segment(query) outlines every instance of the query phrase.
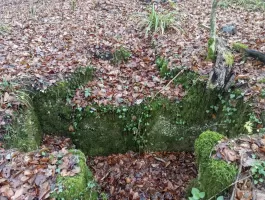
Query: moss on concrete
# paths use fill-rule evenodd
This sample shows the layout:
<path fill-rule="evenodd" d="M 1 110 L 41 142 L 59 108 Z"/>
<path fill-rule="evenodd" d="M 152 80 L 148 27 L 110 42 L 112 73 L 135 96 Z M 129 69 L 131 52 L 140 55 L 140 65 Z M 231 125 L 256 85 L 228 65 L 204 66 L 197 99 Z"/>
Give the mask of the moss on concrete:
<path fill-rule="evenodd" d="M 107 155 L 111 153 L 118 153 L 125 152 L 129 150 L 150 150 L 173 151 L 179 151 L 181 150 L 192 151 L 195 140 L 201 132 L 207 130 L 212 123 L 210 115 L 205 112 L 209 106 L 216 103 L 218 99 L 212 91 L 205 91 L 204 84 L 198 83 L 195 88 L 190 88 L 189 93 L 181 102 L 177 102 L 171 101 L 165 98 L 158 98 L 154 100 L 148 100 L 139 105 L 127 107 L 100 107 L 98 106 L 88 107 L 77 114 L 74 114 L 75 118 L 74 121 L 77 125 L 75 132 L 71 137 L 74 138 L 75 144 L 87 154 L 92 155 Z"/>
<path fill-rule="evenodd" d="M 215 195 L 215 198 L 223 192 L 223 190 L 227 190 L 230 185 L 235 181 L 238 170 L 236 166 L 232 164 L 230 164 L 224 161 L 217 160 L 211 159 L 208 164 L 204 169 L 200 171 L 199 178 L 200 189 L 201 191 L 205 191 L 206 195 L 206 198 L 210 198 Z"/>
<path fill-rule="evenodd" d="M 19 150 L 26 151 L 31 151 L 37 149 L 41 142 L 42 137 L 42 133 L 40 125 L 36 115 L 34 109 L 30 107 L 31 108 L 25 108 L 18 113 L 16 117 L 15 121 L 12 126 L 12 130 L 7 134 L 6 141 L 7 147 L 12 148 L 18 148 Z"/>
<path fill-rule="evenodd" d="M 107 155 L 113 153 L 123 153 L 129 150 L 136 150 L 136 145 L 132 138 L 133 136 L 128 134 L 123 130 L 125 126 L 123 119 L 119 118 L 119 116 L 109 111 L 106 113 L 97 112 L 99 113 L 91 113 L 89 111 L 82 113 L 82 118 L 76 127 L 77 129 L 75 133 L 70 135 L 78 149 L 79 147 L 82 151 L 91 156 L 102 155 Z"/>
<path fill-rule="evenodd" d="M 71 150 L 70 152 L 75 156 L 77 156 L 79 161 L 79 166 L 81 169 L 80 173 L 72 177 L 67 176 L 65 177 L 58 175 L 56 182 L 56 187 L 60 189 L 62 190 L 59 190 L 55 191 L 50 195 L 53 197 L 59 200 L 97 200 L 97 195 L 96 191 L 92 188 L 88 187 L 89 183 L 93 182 L 93 177 L 91 172 L 88 168 L 86 164 L 86 160 L 85 156 L 81 151 L 77 150 Z"/>
<path fill-rule="evenodd" d="M 43 132 L 50 134 L 55 134 L 64 135 L 72 138 L 77 147 L 81 149 L 85 154 L 94 155 L 107 155 L 111 153 L 121 153 L 130 150 L 157 150 L 166 151 L 193 150 L 194 141 L 200 133 L 208 129 L 217 130 L 229 136 L 239 132 L 248 118 L 245 120 L 248 114 L 247 105 L 242 103 L 237 104 L 238 109 L 227 117 L 222 110 L 223 104 L 218 96 L 219 92 L 214 90 L 207 90 L 204 81 L 194 81 L 194 78 L 187 78 L 187 73 L 191 77 L 198 77 L 190 71 L 179 76 L 175 83 L 183 85 L 188 90 L 188 94 L 180 101 L 176 100 L 172 101 L 158 96 L 155 100 L 147 99 L 141 104 L 128 107 L 122 106 L 118 107 L 108 106 L 100 106 L 96 105 L 74 110 L 71 105 L 67 103 L 67 99 L 71 98 L 76 88 L 89 79 L 83 77 L 83 81 L 77 81 L 74 75 L 74 83 L 70 82 L 61 82 L 50 88 L 44 93 L 39 93 L 34 99 L 34 105 L 37 111 Z M 210 113 L 205 112 L 213 105 L 220 107 L 217 113 Z M 91 77 L 91 70 L 87 70 L 84 74 L 88 73 L 86 77 Z M 75 130 L 69 131 L 70 125 Z M 231 94 L 221 94 L 225 97 Z M 223 123 L 226 119 L 230 123 Z"/>
<path fill-rule="evenodd" d="M 216 160 L 211 158 L 212 148 L 224 137 L 220 134 L 215 132 L 210 131 L 206 131 L 199 136 L 195 143 L 195 152 L 196 156 L 197 164 L 199 168 L 199 172 L 198 177 L 195 184 L 193 183 L 198 188 L 206 193 L 206 199 L 219 195 L 223 190 L 228 189 L 227 187 L 234 182 L 237 174 L 237 167 L 234 165 L 221 160 Z"/>
<path fill-rule="evenodd" d="M 245 122 L 249 121 L 249 115 L 251 112 L 251 107 L 246 102 L 245 103 L 241 97 L 240 99 L 240 95 L 236 95 L 233 99 L 229 98 L 235 93 L 230 92 L 226 93 L 220 101 L 219 107 L 220 106 L 217 116 L 220 125 L 217 130 L 218 132 L 228 136 L 229 137 L 235 137 L 239 135 L 240 134 L 247 134 L 246 130 L 244 127 Z"/>
<path fill-rule="evenodd" d="M 198 130 L 200 130 L 204 127 L 199 126 L 197 127 L 193 126 L 191 130 L 187 125 L 183 124 L 175 124 L 178 122 L 172 123 L 170 119 L 171 118 L 161 115 L 159 115 L 155 122 L 152 126 L 151 130 L 147 133 L 146 139 L 148 142 L 146 146 L 146 149 L 150 151 L 192 151 L 193 147 L 194 140 L 196 139 Z M 184 121 L 179 121 L 180 123 L 184 123 Z"/>
<path fill-rule="evenodd" d="M 83 84 L 87 83 L 92 78 L 92 74 L 93 70 L 90 66 L 85 68 L 81 68 L 76 71 L 69 80 L 60 82 L 59 81 L 56 85 L 49 88 L 43 92 L 38 92 L 34 97 L 34 106 L 36 110 L 43 132 L 50 134 L 65 134 L 69 133 L 68 129 L 72 121 L 72 113 L 73 113 L 71 105 L 68 104 L 68 101 L 72 98 L 74 94 L 76 89 Z"/>
<path fill-rule="evenodd" d="M 214 93 L 214 92 L 206 90 L 203 83 L 198 83 L 190 88 L 189 89 L 189 93 L 179 102 L 170 101 L 166 99 L 158 99 L 151 104 L 152 108 L 151 116 L 152 116 L 150 124 L 151 129 L 148 131 L 147 136 L 149 142 L 148 147 L 149 150 L 174 151 L 184 150 L 187 151 L 192 151 L 195 140 L 201 132 L 207 130 L 210 125 L 212 124 L 211 117 L 205 112 L 210 105 L 217 103 L 218 99 Z"/>

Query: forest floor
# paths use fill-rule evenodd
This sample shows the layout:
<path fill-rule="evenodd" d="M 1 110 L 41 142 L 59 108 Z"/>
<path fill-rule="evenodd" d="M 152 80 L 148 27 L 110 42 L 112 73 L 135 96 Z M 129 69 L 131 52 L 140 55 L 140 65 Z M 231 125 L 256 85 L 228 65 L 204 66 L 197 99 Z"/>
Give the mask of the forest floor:
<path fill-rule="evenodd" d="M 176 25 L 162 34 L 157 33 L 146 36 L 146 32 L 141 24 L 148 16 L 151 6 L 142 1 L 130 0 L 80 0 L 76 1 L 44 0 L 34 1 L 28 0 L 1 0 L 0 5 L 0 63 L 1 89 L 0 126 L 7 124 L 6 115 L 12 116 L 13 111 L 18 109 L 22 102 L 18 99 L 16 91 L 26 86 L 30 86 L 38 90 L 44 90 L 58 81 L 66 79 L 80 66 L 94 66 L 96 70 L 93 80 L 83 87 L 76 90 L 72 103 L 77 106 L 82 107 L 95 103 L 102 105 L 129 105 L 138 104 L 148 97 L 152 97 L 158 92 L 173 100 L 180 99 L 186 94 L 182 84 L 176 85 L 172 84 L 160 91 L 170 81 L 161 77 L 155 63 L 157 56 L 162 56 L 169 60 L 168 68 L 172 69 L 176 67 L 196 72 L 201 76 L 207 76 L 213 66 L 212 62 L 206 61 L 211 5 L 211 0 L 183 0 L 175 4 L 167 3 L 161 3 L 155 4 L 158 12 L 176 12 Z M 103 189 L 117 199 L 122 199 L 127 192 L 139 199 L 145 199 L 141 195 L 147 195 L 148 187 L 160 192 L 153 199 L 176 199 L 183 198 L 183 190 L 188 180 L 194 177 L 196 173 L 192 154 L 186 153 L 162 153 L 146 154 L 138 157 L 131 153 L 123 155 L 112 155 L 108 157 L 97 157 L 89 161 L 89 165 L 95 170 L 95 179 L 99 181 Z M 219 7 L 217 13 L 217 24 L 218 34 L 226 39 L 229 46 L 234 42 L 241 42 L 256 50 L 265 53 L 265 13 L 258 10 L 250 10 L 234 5 Z M 236 82 L 244 85 L 243 94 L 245 102 L 254 96 L 253 107 L 257 115 L 265 108 L 265 65 L 257 60 L 249 59 L 244 60 L 241 54 L 235 52 L 235 64 Z M 132 52 L 129 61 L 113 64 L 107 57 L 122 46 Z M 226 24 L 234 24 L 237 30 L 235 35 L 224 35 L 220 29 Z M 123 189 L 124 184 L 137 186 Z M 132 173 L 139 174 L 138 178 L 133 178 Z M 162 193 L 174 197 L 161 197 Z M 143 180 L 154 186 L 142 184 Z M 167 194 L 167 190 L 175 190 L 175 192 Z M 179 170 L 173 167 L 180 166 Z M 165 169 L 160 171 L 156 168 Z M 150 170 L 146 175 L 146 170 Z"/>
<path fill-rule="evenodd" d="M 174 199 L 186 199 L 187 195 L 186 190 L 189 183 L 192 179 L 196 178 L 197 173 L 194 156 L 192 153 L 182 152 L 157 152 L 140 154 L 132 152 L 124 154 L 111 155 L 106 157 L 100 156 L 88 159 L 88 164 L 94 172 L 95 181 L 100 184 L 100 192 L 106 192 L 109 200 L 124 199 L 138 199 L 145 200 L 150 199 L 154 200 L 163 199 L 167 200 Z"/>
<path fill-rule="evenodd" d="M 207 75 L 212 68 L 213 62 L 206 61 L 207 43 L 209 36 L 209 22 L 211 7 L 211 1 L 182 1 L 173 5 L 168 3 L 156 5 L 158 12 L 167 11 L 176 13 L 176 25 L 164 34 L 150 34 L 146 38 L 146 31 L 141 25 L 147 17 L 151 6 L 138 1 L 123 0 L 119 1 L 109 0 L 85 1 L 79 0 L 73 5 L 68 1 L 51 0 L 34 2 L 19 0 L 15 1 L 3 0 L 0 5 L 1 26 L 0 43 L 0 73 L 2 80 L 9 81 L 13 80 L 20 83 L 19 88 L 24 84 L 29 84 L 40 90 L 44 90 L 49 86 L 71 74 L 77 67 L 93 65 L 96 69 L 94 80 L 81 89 L 77 90 L 72 102 L 82 107 L 91 103 L 120 105 L 121 104 L 131 105 L 139 102 L 144 98 L 152 96 L 167 84 L 168 80 L 161 78 L 155 64 L 156 56 L 162 56 L 169 60 L 169 68 L 179 67 L 194 71 L 202 75 Z M 217 25 L 218 33 L 227 39 L 228 44 L 239 41 L 258 51 L 265 52 L 265 14 L 261 11 L 250 11 L 240 7 L 230 6 L 226 8 L 219 7 L 217 14 Z M 237 76 L 236 80 L 240 82 L 247 82 L 247 89 L 245 93 L 245 99 L 264 93 L 264 85 L 263 80 L 265 73 L 264 64 L 257 61 L 248 59 L 244 62 L 241 55 L 235 54 L 235 72 Z M 123 47 L 131 51 L 131 57 L 127 63 L 112 64 L 109 60 L 103 57 L 108 53 L 116 51 L 119 47 Z M 182 85 L 172 85 L 161 92 L 165 96 L 175 99 L 185 95 Z M 235 35 L 222 35 L 221 27 L 228 24 L 235 24 L 237 31 Z M 3 111 L 14 99 L 3 93 L 1 102 Z M 258 107 L 264 106 L 264 100 L 256 101 Z M 89 88 L 91 95 L 85 97 L 85 88 Z"/>

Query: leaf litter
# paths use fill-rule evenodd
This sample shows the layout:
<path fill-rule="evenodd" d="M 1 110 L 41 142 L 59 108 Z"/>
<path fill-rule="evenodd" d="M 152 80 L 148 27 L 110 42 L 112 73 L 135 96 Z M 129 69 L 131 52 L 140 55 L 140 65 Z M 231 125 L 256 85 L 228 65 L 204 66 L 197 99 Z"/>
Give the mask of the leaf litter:
<path fill-rule="evenodd" d="M 174 4 L 166 3 L 155 3 L 157 11 L 171 11 L 176 12 L 177 27 L 169 29 L 164 35 L 156 34 L 146 37 L 145 31 L 140 25 L 144 16 L 148 14 L 149 6 L 140 1 L 122 0 L 118 1 L 112 0 L 92 0 L 86 1 L 82 0 L 69 2 L 56 0 L 38 1 L 2 0 L 0 6 L 0 14 L 4 27 L 8 27 L 6 31 L 0 34 L 0 73 L 2 81 L 6 79 L 17 82 L 21 85 L 27 85 L 39 90 L 44 90 L 55 83 L 68 77 L 77 67 L 91 65 L 96 68 L 94 80 L 76 91 L 72 103 L 77 106 L 82 107 L 95 103 L 102 105 L 111 104 L 116 106 L 123 104 L 130 105 L 138 103 L 149 97 L 154 97 L 157 92 L 173 100 L 180 100 L 186 93 L 181 84 L 177 85 L 172 84 L 160 91 L 169 81 L 161 77 L 155 65 L 155 59 L 159 56 L 166 57 L 169 61 L 169 68 L 184 67 L 201 75 L 207 75 L 213 66 L 211 62 L 206 61 L 207 41 L 209 37 L 209 30 L 202 27 L 209 25 L 211 0 L 198 1 L 181 1 Z M 230 45 L 234 42 L 240 41 L 251 48 L 265 52 L 264 12 L 258 11 L 253 12 L 233 5 L 226 8 L 218 7 L 217 26 L 219 31 L 225 24 L 234 24 L 237 29 L 236 34 L 224 36 Z M 236 55 L 235 72 L 237 76 L 237 83 L 243 87 L 246 102 L 250 97 L 255 97 L 254 107 L 258 115 L 265 106 L 265 101 L 260 94 L 264 94 L 264 66 L 257 61 L 248 59 L 245 63 L 240 55 Z M 122 62 L 115 65 L 109 60 L 115 51 L 123 46 L 131 52 L 131 57 L 127 63 Z M 4 117 L 14 108 L 6 105 L 17 103 L 13 98 L 4 98 L 5 93 L 12 97 L 14 93 L 2 92 L 1 109 L 1 122 L 6 123 Z"/>
<path fill-rule="evenodd" d="M 46 136 L 40 149 L 32 152 L 24 153 L 14 149 L 6 150 L 0 147 L 0 198 L 3 199 L 21 200 L 40 199 L 50 199 L 50 192 L 58 190 L 56 183 L 56 178 L 59 174 L 62 176 L 74 176 L 80 172 L 80 168 L 77 161 L 76 157 L 66 149 L 71 147 L 70 139 L 66 138 Z"/>
<path fill-rule="evenodd" d="M 155 60 L 157 55 L 163 56 L 169 59 L 169 68 L 186 66 L 188 70 L 194 71 L 201 75 L 207 75 L 214 64 L 205 60 L 207 41 L 210 33 L 207 27 L 209 23 L 211 1 L 207 0 L 199 1 L 181 1 L 177 3 L 179 24 L 183 31 L 176 29 L 171 29 L 164 35 L 155 34 L 153 38 L 145 37 L 145 31 L 138 26 L 139 22 L 138 13 L 146 13 L 147 6 L 138 1 L 124 0 L 117 1 L 111 0 L 102 0 L 90 1 L 78 0 L 75 6 L 67 1 L 51 0 L 42 1 L 14 0 L 1 0 L 0 5 L 1 27 L 0 38 L 0 66 L 1 84 L 6 80 L 19 84 L 11 90 L 1 85 L 0 126 L 4 126 L 11 121 L 10 117 L 23 103 L 18 100 L 15 91 L 27 86 L 40 90 L 44 90 L 55 83 L 68 77 L 77 67 L 92 65 L 96 68 L 94 79 L 82 88 L 76 90 L 76 94 L 72 100 L 73 104 L 83 107 L 92 103 L 117 105 L 124 104 L 130 105 L 141 102 L 147 97 L 152 97 L 169 82 L 161 77 L 155 66 Z M 258 51 L 265 52 L 264 12 L 258 11 L 253 12 L 233 5 L 226 8 L 218 8 L 217 17 L 217 26 L 219 31 L 225 24 L 234 24 L 238 30 L 235 35 L 223 35 L 227 40 L 229 45 L 237 41 L 241 42 Z M 265 69 L 263 64 L 255 60 L 247 59 L 246 62 L 240 54 L 235 54 L 235 62 L 236 84 L 243 88 L 245 101 L 253 97 L 255 110 L 258 115 L 265 108 L 264 94 L 264 84 Z M 47 177 L 43 181 L 42 175 L 48 168 L 42 169 L 42 173 L 34 170 L 34 165 L 30 171 L 20 173 L 12 180 L 0 179 L 1 189 L 9 196 L 22 196 L 27 189 L 33 194 L 41 194 L 38 188 L 32 189 L 28 183 L 14 191 L 14 186 L 19 187 L 18 177 L 26 182 L 33 172 L 35 176 L 39 175 L 37 183 L 51 181 Z M 110 55 L 120 47 L 126 47 L 133 54 L 128 62 L 115 65 L 105 55 Z M 239 161 L 240 154 L 234 149 L 230 149 L 226 144 L 217 148 L 218 156 L 229 162 Z M 185 91 L 181 85 L 171 85 L 161 94 L 173 99 L 180 99 L 185 95 Z M 112 171 L 98 172 L 100 179 L 118 178 L 130 184 L 136 182 L 136 177 L 120 177 Z M 136 161 L 135 166 L 148 165 L 151 169 L 157 166 L 168 168 L 174 165 L 161 162 L 151 156 L 154 162 L 150 165 Z M 261 151 L 260 143 L 247 142 L 242 144 L 238 149 Z M 11 164 L 13 159 L 20 159 L 16 156 L 11 158 L 11 154 L 16 152 L 1 150 L 2 161 L 9 159 Z M 103 185 L 107 192 L 117 195 L 124 195 L 117 192 L 121 186 L 108 187 Z M 166 4 L 156 4 L 156 10 L 173 10 L 172 5 Z M 135 186 L 129 193 L 137 198 L 142 194 L 139 188 Z M 40 151 L 35 153 L 31 161 L 37 162 L 47 157 L 40 155 Z M 4 172 L 6 177 L 14 177 L 13 171 L 7 167 Z M 248 155 L 242 163 L 248 166 L 252 161 Z M 97 161 L 107 168 L 113 170 L 105 160 Z M 177 183 L 172 183 L 173 187 L 177 187 Z M 131 157 L 130 153 L 122 156 Z M 146 190 L 143 195 L 149 195 Z M 249 184 L 245 181 L 243 185 Z M 47 161 L 46 166 L 50 166 Z"/>
<path fill-rule="evenodd" d="M 197 173 L 195 162 L 194 155 L 190 153 L 178 152 L 163 152 L 145 153 L 141 155 L 133 152 L 127 152 L 129 153 L 112 155 L 106 157 L 100 156 L 93 158 L 88 158 L 88 165 L 94 172 L 94 177 L 100 186 L 102 192 L 106 192 L 109 200 L 124 199 L 144 200 L 150 199 L 154 200 L 159 199 L 171 200 L 176 199 L 185 199 L 186 195 L 186 188 L 190 180 L 196 177 Z"/>
<path fill-rule="evenodd" d="M 248 135 L 246 136 L 241 136 L 237 138 L 233 139 L 225 139 L 218 143 L 213 150 L 212 157 L 215 159 L 221 159 L 229 163 L 233 163 L 239 166 L 239 171 L 238 176 L 233 185 L 234 191 L 234 196 L 230 199 L 240 200 L 244 199 L 245 200 L 250 199 L 263 200 L 265 196 L 264 183 L 260 182 L 255 184 L 254 182 L 255 180 L 254 175 L 251 171 L 251 168 L 261 161 L 265 161 L 265 135 Z"/>
<path fill-rule="evenodd" d="M 195 164 L 195 159 L 193 153 L 177 152 L 159 152 L 139 154 L 133 152 L 129 152 L 125 154 L 119 154 L 107 156 L 89 157 L 87 163 L 94 173 L 94 178 L 97 182 L 99 186 L 99 193 L 104 192 L 108 195 L 108 199 L 146 199 L 185 199 L 186 192 L 186 188 L 189 182 L 197 176 L 197 170 Z M 23 153 L 12 149 L 10 150 L 0 149 L 0 197 L 3 198 L 20 200 L 29 199 L 50 199 L 50 193 L 57 190 L 55 183 L 57 175 L 66 176 L 73 176 L 79 173 L 80 169 L 77 165 L 77 159 L 67 150 L 74 148 L 69 138 L 46 135 L 43 139 L 43 144 L 39 150 L 27 153 Z"/>

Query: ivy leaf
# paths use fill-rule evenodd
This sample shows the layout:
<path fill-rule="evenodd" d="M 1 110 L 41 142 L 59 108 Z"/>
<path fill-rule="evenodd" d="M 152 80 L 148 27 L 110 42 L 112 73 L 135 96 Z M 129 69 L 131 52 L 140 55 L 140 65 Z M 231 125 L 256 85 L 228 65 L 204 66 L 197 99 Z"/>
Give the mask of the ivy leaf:
<path fill-rule="evenodd" d="M 245 130 L 246 129 L 249 134 L 251 134 L 253 131 L 252 126 L 253 128 L 253 123 L 249 121 L 247 121 L 244 126 Z"/>
<path fill-rule="evenodd" d="M 204 198 L 205 196 L 205 192 L 200 192 L 199 194 L 200 198 Z"/>
<path fill-rule="evenodd" d="M 230 99 L 233 99 L 235 96 L 235 94 L 230 94 Z"/>
<path fill-rule="evenodd" d="M 199 189 L 195 188 L 192 188 L 192 194 L 194 195 L 200 193 Z"/>
<path fill-rule="evenodd" d="M 91 96 L 91 90 L 88 88 L 86 88 L 85 91 L 85 96 L 86 98 L 90 96 Z"/>

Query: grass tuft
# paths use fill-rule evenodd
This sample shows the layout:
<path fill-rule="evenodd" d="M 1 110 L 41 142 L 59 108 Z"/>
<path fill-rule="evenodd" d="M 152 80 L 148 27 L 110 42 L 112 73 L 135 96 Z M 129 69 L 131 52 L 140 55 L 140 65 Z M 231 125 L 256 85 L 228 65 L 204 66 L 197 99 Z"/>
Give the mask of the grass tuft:
<path fill-rule="evenodd" d="M 151 11 L 148 14 L 143 21 L 143 23 L 146 28 L 146 36 L 150 33 L 157 33 L 164 34 L 168 28 L 172 27 L 173 29 L 176 25 L 178 28 L 178 29 L 182 29 L 176 24 L 176 20 L 177 12 L 175 11 L 170 11 L 160 12 L 156 11 L 155 6 L 153 3 Z"/>

